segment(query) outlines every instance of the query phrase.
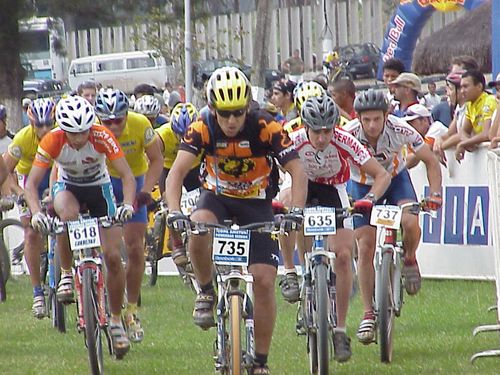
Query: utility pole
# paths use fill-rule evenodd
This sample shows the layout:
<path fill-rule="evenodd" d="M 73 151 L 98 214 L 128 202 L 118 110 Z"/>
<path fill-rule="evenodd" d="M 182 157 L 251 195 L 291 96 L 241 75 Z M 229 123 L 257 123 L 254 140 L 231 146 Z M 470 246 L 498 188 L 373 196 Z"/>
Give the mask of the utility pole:
<path fill-rule="evenodd" d="M 257 0 L 257 16 L 256 29 L 253 42 L 253 59 L 252 64 L 253 68 L 252 77 L 252 83 L 256 86 L 254 97 L 257 101 L 263 101 L 265 90 L 265 70 L 268 65 L 268 57 L 270 38 L 272 6 L 273 1 L 265 0 Z"/>
<path fill-rule="evenodd" d="M 192 97 L 192 57 L 191 53 L 192 49 L 191 23 L 191 0 L 184 0 L 185 20 L 185 87 L 186 101 L 191 103 Z"/>

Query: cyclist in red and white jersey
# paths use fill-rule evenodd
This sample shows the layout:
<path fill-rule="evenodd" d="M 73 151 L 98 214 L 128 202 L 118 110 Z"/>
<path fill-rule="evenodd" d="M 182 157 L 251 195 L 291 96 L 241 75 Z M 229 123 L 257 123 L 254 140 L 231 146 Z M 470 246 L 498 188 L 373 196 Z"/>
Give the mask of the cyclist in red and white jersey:
<path fill-rule="evenodd" d="M 299 155 L 308 178 L 308 191 L 306 205 L 316 205 L 339 208 L 349 207 L 349 201 L 346 189 L 346 184 L 350 174 L 349 160 L 356 164 L 365 173 L 371 176 L 375 181 L 371 189 L 371 193 L 381 196 L 390 183 L 390 176 L 375 159 L 371 157 L 367 149 L 353 136 L 337 127 L 340 120 L 339 108 L 326 93 L 318 97 L 310 96 L 302 106 L 301 113 L 302 122 L 305 126 L 289 134 Z M 337 324 L 334 330 L 334 356 L 337 361 L 342 362 L 347 361 L 351 357 L 350 340 L 346 333 L 346 318 L 352 284 L 352 250 L 354 239 L 351 220 L 337 220 L 336 226 L 337 230 L 336 234 L 328 237 L 328 248 L 334 250 L 336 254 L 337 294 Z M 296 277 L 293 256 L 295 236 L 292 234 L 281 242 L 285 268 L 288 272 L 285 277 Z M 363 202 L 355 202 L 355 207 L 364 210 Z M 295 300 L 299 299 L 299 290 L 297 284 Z"/>
<path fill-rule="evenodd" d="M 353 165 L 351 177 L 350 193 L 355 200 L 363 200 L 368 204 L 381 204 L 400 205 L 407 202 L 415 202 L 417 198 L 404 161 L 403 151 L 406 146 L 411 147 L 416 155 L 426 165 L 429 184 L 429 195 L 426 199 L 427 209 L 436 210 L 441 207 L 441 173 L 439 162 L 418 132 L 402 119 L 388 114 L 389 105 L 383 92 L 370 89 L 357 95 L 354 105 L 359 118 L 347 124 L 343 129 L 354 135 L 392 176 L 391 183 L 384 195 L 372 194 L 373 178 L 355 165 Z M 369 344 L 375 340 L 375 314 L 372 307 L 372 301 L 374 286 L 374 274 L 373 259 L 375 251 L 376 228 L 369 224 L 369 218 L 366 214 L 363 218 L 354 217 L 355 236 L 358 244 L 358 275 L 362 300 L 364 307 L 364 316 L 357 333 L 358 340 L 365 344 Z M 421 277 L 416 258 L 416 252 L 420 238 L 420 230 L 418 216 L 406 211 L 402 214 L 403 241 L 405 245 L 405 255 L 403 271 L 406 291 L 411 295 L 417 294 L 421 285 Z"/>
<path fill-rule="evenodd" d="M 36 156 L 26 184 L 26 200 L 32 212 L 31 224 L 36 231 L 47 231 L 49 227 L 48 219 L 41 210 L 38 198 L 37 189 L 52 161 L 55 161 L 58 171 L 57 181 L 52 188 L 54 208 L 61 221 L 77 220 L 82 205 L 86 207 L 92 217 L 113 216 L 120 222 L 124 222 L 132 217 L 136 186 L 134 177 L 127 163 L 122 149 L 113 134 L 103 126 L 95 125 L 95 112 L 90 103 L 83 98 L 76 96 L 60 100 L 56 108 L 56 121 L 60 126 L 44 136 L 39 145 Z M 121 313 L 125 284 L 125 280 L 120 253 L 122 239 L 120 227 L 100 229 L 103 250 L 107 269 L 107 285 L 111 310 L 110 332 L 115 352 L 119 355 L 124 355 L 130 346 L 128 337 L 121 322 Z M 72 256 L 67 235 L 57 235 L 57 250 L 60 256 L 62 273 L 57 292 L 57 298 L 62 302 L 69 302 L 73 300 Z M 123 181 L 124 203 L 117 209 L 106 164 L 106 159 L 110 160 Z"/>

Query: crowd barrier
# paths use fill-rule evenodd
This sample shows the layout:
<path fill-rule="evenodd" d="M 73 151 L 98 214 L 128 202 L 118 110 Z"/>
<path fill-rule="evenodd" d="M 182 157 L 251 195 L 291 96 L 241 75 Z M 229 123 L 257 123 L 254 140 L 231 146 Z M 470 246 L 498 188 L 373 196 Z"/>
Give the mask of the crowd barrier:
<path fill-rule="evenodd" d="M 498 228 L 490 223 L 490 191 L 488 186 L 487 149 L 484 145 L 477 150 L 472 153 L 466 153 L 464 160 L 460 164 L 455 160 L 453 151 L 446 151 L 448 162 L 447 168 L 441 167 L 443 179 L 443 207 L 435 218 L 425 215 L 421 216 L 422 240 L 417 255 L 423 277 L 440 278 L 469 279 L 494 279 L 495 275 L 494 250 L 492 236 L 492 232 Z M 424 197 L 428 189 L 428 185 L 425 165 L 421 163 L 410 171 L 413 183 L 418 197 Z"/>

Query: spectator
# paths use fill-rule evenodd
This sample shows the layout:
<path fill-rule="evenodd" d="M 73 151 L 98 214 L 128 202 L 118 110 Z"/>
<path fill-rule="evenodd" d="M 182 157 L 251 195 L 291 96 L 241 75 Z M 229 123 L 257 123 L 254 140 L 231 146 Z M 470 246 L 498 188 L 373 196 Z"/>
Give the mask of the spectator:
<path fill-rule="evenodd" d="M 328 76 L 323 73 L 320 73 L 313 78 L 313 81 L 316 82 L 322 86 L 324 90 L 327 90 L 328 86 Z"/>
<path fill-rule="evenodd" d="M 499 100 L 500 102 L 500 73 L 498 73 L 495 80 L 491 81 L 488 83 L 488 87 L 496 89 L 495 90 L 495 96 L 498 102 Z"/>
<path fill-rule="evenodd" d="M 465 117 L 462 129 L 460 131 L 461 140 L 458 144 L 455 151 L 455 157 L 459 162 L 463 159 L 466 151 L 473 152 L 481 142 L 489 141 L 491 120 L 493 113 L 497 107 L 497 103 L 494 96 L 489 94 L 485 90 L 486 85 L 484 76 L 479 70 L 469 70 L 462 75 L 461 82 L 461 89 L 466 101 Z"/>
<path fill-rule="evenodd" d="M 177 104 L 182 102 L 181 95 L 176 91 L 172 91 L 169 96 L 168 99 L 167 103 L 166 103 L 169 110 L 170 112 Z"/>
<path fill-rule="evenodd" d="M 405 71 L 405 67 L 402 61 L 396 58 L 391 58 L 384 62 L 383 67 L 383 80 L 384 84 L 388 87 L 389 93 L 388 91 L 387 97 L 390 104 L 394 99 L 394 87 L 390 86 L 390 83 L 396 79 L 399 75 Z"/>
<path fill-rule="evenodd" d="M 396 79 L 389 83 L 389 86 L 393 88 L 394 92 L 394 99 L 399 102 L 393 107 L 392 113 L 398 117 L 403 117 L 406 115 L 406 111 L 409 106 L 419 103 L 418 96 L 421 91 L 421 81 L 419 77 L 413 73 L 405 72 L 399 75 Z"/>
<path fill-rule="evenodd" d="M 447 162 L 444 150 L 454 147 L 460 142 L 460 136 L 459 132 L 462 127 L 465 116 L 465 98 L 460 89 L 461 78 L 464 71 L 458 71 L 452 72 L 446 77 L 446 90 L 448 99 L 446 103 L 449 103 L 450 118 L 452 119 L 448 129 L 447 133 L 435 139 L 433 150 L 442 164 L 446 166 L 446 162 Z M 434 116 L 434 110 L 433 113 L 433 118 L 437 120 L 439 119 Z"/>
<path fill-rule="evenodd" d="M 273 89 L 271 101 L 281 112 L 284 117 L 285 122 L 290 121 L 295 118 L 298 117 L 298 113 L 295 107 L 294 102 L 294 97 L 293 92 L 296 86 L 296 83 L 290 80 L 286 81 L 278 81 L 274 84 Z"/>
<path fill-rule="evenodd" d="M 30 124 L 29 117 L 28 118 L 27 112 L 28 108 L 32 101 L 28 98 L 23 98 L 22 101 L 22 127 L 24 127 Z"/>
<path fill-rule="evenodd" d="M 451 72 L 459 71 L 478 70 L 479 66 L 476 59 L 474 57 L 466 55 L 460 55 L 462 56 L 457 56 L 453 58 L 451 64 L 452 64 L 451 68 Z"/>
<path fill-rule="evenodd" d="M 282 65 L 282 70 L 286 73 L 288 73 L 288 79 L 297 83 L 302 82 L 303 80 L 304 67 L 304 63 L 300 56 L 300 50 L 296 48 L 293 52 L 292 56 L 287 59 Z"/>
<path fill-rule="evenodd" d="M 7 131 L 7 111 L 5 106 L 0 104 L 0 155 L 2 155 L 7 151 L 8 147 L 12 140 L 14 136 L 14 135 Z"/>
<path fill-rule="evenodd" d="M 403 119 L 407 122 L 423 137 L 425 142 L 432 149 L 435 139 L 443 135 L 447 132 L 447 128 L 443 124 L 438 121 L 433 121 L 430 111 L 422 104 L 415 104 L 407 108 L 406 116 Z M 407 169 L 410 169 L 417 165 L 420 161 L 411 148 L 409 148 L 406 160 L 406 165 Z"/>
<path fill-rule="evenodd" d="M 134 89 L 134 90 L 133 94 L 136 100 L 145 95 L 154 95 L 156 92 L 155 88 L 148 84 L 145 83 L 137 85 Z"/>
<path fill-rule="evenodd" d="M 428 85 L 428 93 L 424 95 L 424 104 L 427 109 L 432 110 L 435 106 L 441 102 L 441 97 L 436 92 L 436 83 L 434 82 L 429 82 Z"/>
<path fill-rule="evenodd" d="M 356 89 L 354 83 L 350 80 L 346 79 L 342 79 L 334 83 L 333 88 L 333 99 L 340 109 L 341 115 L 347 119 L 351 120 L 358 117 L 354 109 L 354 101 L 356 93 Z"/>
<path fill-rule="evenodd" d="M 83 81 L 85 82 L 80 83 L 77 88 L 77 95 L 82 97 L 86 99 L 88 101 L 94 106 L 95 105 L 95 101 L 97 90 L 96 83 L 93 81 Z"/>

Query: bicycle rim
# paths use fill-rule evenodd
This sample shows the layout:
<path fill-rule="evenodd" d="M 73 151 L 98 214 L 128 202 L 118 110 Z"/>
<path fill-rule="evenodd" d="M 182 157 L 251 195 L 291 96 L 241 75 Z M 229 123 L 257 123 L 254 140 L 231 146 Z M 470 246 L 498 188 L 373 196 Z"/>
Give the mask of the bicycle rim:
<path fill-rule="evenodd" d="M 318 374 L 323 375 L 328 374 L 329 362 L 329 335 L 330 331 L 328 315 L 329 305 L 327 275 L 327 268 L 325 264 L 318 264 L 314 267 L 315 279 L 315 283 L 314 287 L 316 315 L 317 339 Z"/>
<path fill-rule="evenodd" d="M 104 373 L 103 364 L 102 339 L 97 317 L 97 296 L 94 285 L 93 278 L 93 274 L 92 269 L 88 268 L 83 270 L 82 281 L 83 305 L 84 303 L 83 309 L 85 324 L 85 337 L 89 358 L 90 367 L 93 375 L 99 375 Z"/>
<path fill-rule="evenodd" d="M 10 257 L 6 246 L 2 240 L 0 243 L 0 264 L 2 276 L 2 284 L 5 286 L 10 276 L 11 268 Z M 4 293 L 1 294 L 4 295 Z"/>
<path fill-rule="evenodd" d="M 390 363 L 392 359 L 393 339 L 393 334 L 395 315 L 392 281 L 393 267 L 392 252 L 385 252 L 382 256 L 381 279 L 381 287 L 378 289 L 379 293 L 378 300 L 380 304 L 379 309 L 378 323 L 379 327 L 381 361 L 385 363 Z"/>
<path fill-rule="evenodd" d="M 2 258 L 3 275 L 6 283 L 11 274 L 11 259 L 10 255 L 13 251 L 17 251 L 21 248 L 24 248 L 24 240 L 13 249 L 9 248 L 10 244 L 6 244 L 5 239 L 5 230 L 11 226 L 18 227 L 20 232 L 23 228 L 22 223 L 16 219 L 8 218 L 6 219 L 0 220 L 0 234 L 1 238 L 0 245 L 0 255 Z M 4 259 L 6 260 L 4 263 Z"/>
<path fill-rule="evenodd" d="M 6 284 L 6 280 L 4 277 L 2 267 L 3 269 L 3 260 L 0 259 L 1 264 L 0 265 L 0 301 L 3 302 L 6 300 L 6 287 L 5 282 Z"/>
<path fill-rule="evenodd" d="M 242 322 L 240 297 L 236 294 L 230 296 L 230 309 L 229 313 L 230 327 L 229 337 L 230 353 L 230 375 L 238 375 L 242 374 L 241 357 L 241 320 Z"/>

